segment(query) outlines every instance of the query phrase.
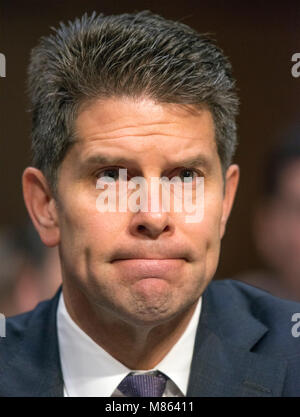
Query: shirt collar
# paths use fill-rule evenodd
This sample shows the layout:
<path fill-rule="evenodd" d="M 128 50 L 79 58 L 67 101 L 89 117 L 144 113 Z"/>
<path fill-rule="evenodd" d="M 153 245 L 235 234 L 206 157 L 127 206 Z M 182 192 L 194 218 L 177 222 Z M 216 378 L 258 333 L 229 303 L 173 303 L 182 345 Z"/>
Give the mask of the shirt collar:
<path fill-rule="evenodd" d="M 132 370 L 128 368 L 112 356 L 90 338 L 73 320 L 70 316 L 66 308 L 62 292 L 60 296 L 57 313 L 57 325 L 60 356 L 65 389 L 69 397 L 110 397 L 123 378 Z M 169 377 L 177 386 L 184 395 L 186 395 L 197 327 L 201 310 L 201 304 L 202 300 L 201 296 L 192 317 L 187 327 L 180 338 L 168 353 L 154 369 L 159 370 Z"/>

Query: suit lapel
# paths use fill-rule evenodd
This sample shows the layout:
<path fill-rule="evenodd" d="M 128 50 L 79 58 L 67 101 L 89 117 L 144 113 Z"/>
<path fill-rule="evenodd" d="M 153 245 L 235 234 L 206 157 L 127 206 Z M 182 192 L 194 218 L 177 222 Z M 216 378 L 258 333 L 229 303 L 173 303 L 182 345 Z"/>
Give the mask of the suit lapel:
<path fill-rule="evenodd" d="M 279 361 L 273 357 L 252 351 L 255 345 L 268 334 L 268 328 L 244 309 L 240 309 L 238 314 L 234 309 L 222 308 L 218 299 L 214 295 L 210 285 L 203 295 L 202 308 L 195 344 L 187 396 L 202 397 L 232 397 L 281 396 L 287 365 L 284 361 Z"/>

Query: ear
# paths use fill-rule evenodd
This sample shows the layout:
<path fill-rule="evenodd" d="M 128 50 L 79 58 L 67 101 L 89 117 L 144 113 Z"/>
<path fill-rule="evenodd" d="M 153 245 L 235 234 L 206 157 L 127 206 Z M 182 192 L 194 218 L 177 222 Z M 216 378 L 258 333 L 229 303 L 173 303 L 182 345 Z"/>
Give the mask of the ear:
<path fill-rule="evenodd" d="M 233 204 L 236 193 L 239 180 L 239 168 L 237 164 L 232 164 L 227 170 L 225 180 L 225 186 L 223 202 L 222 215 L 220 226 L 220 236 L 222 240 L 225 232 L 227 221 L 229 217 Z"/>
<path fill-rule="evenodd" d="M 47 180 L 41 171 L 32 167 L 27 167 L 23 174 L 22 180 L 24 201 L 32 221 L 41 238 L 42 242 L 47 246 L 52 247 L 58 245 L 60 239 L 60 235 L 58 222 L 57 207 L 56 202 L 50 190 Z"/>

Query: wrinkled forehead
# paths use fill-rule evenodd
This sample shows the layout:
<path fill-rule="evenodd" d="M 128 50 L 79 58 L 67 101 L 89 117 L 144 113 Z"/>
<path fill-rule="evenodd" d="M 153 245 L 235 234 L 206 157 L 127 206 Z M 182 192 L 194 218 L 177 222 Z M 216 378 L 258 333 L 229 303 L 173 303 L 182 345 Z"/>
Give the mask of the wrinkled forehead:
<path fill-rule="evenodd" d="M 205 108 L 199 109 L 183 107 L 177 104 L 166 104 L 156 103 L 149 99 L 143 99 L 135 100 L 127 98 L 97 100 L 83 107 L 79 113 L 75 123 L 75 140 L 82 152 L 100 146 L 110 151 L 114 151 L 125 154 L 134 152 L 141 155 L 146 152 L 156 151 L 166 157 L 182 153 L 182 157 L 190 157 L 197 149 L 207 153 L 207 158 L 209 153 L 214 154 L 217 150 L 213 118 L 209 110 Z"/>

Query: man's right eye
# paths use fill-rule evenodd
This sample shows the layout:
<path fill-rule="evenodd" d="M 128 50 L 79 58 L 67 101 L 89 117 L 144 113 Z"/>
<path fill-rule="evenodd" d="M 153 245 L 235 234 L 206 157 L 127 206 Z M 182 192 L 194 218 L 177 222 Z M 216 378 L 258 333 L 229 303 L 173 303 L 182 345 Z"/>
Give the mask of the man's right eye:
<path fill-rule="evenodd" d="M 100 179 L 104 177 L 108 177 L 114 179 L 116 182 L 119 178 L 119 168 L 107 168 L 109 169 L 105 169 L 97 173 L 97 179 Z"/>

